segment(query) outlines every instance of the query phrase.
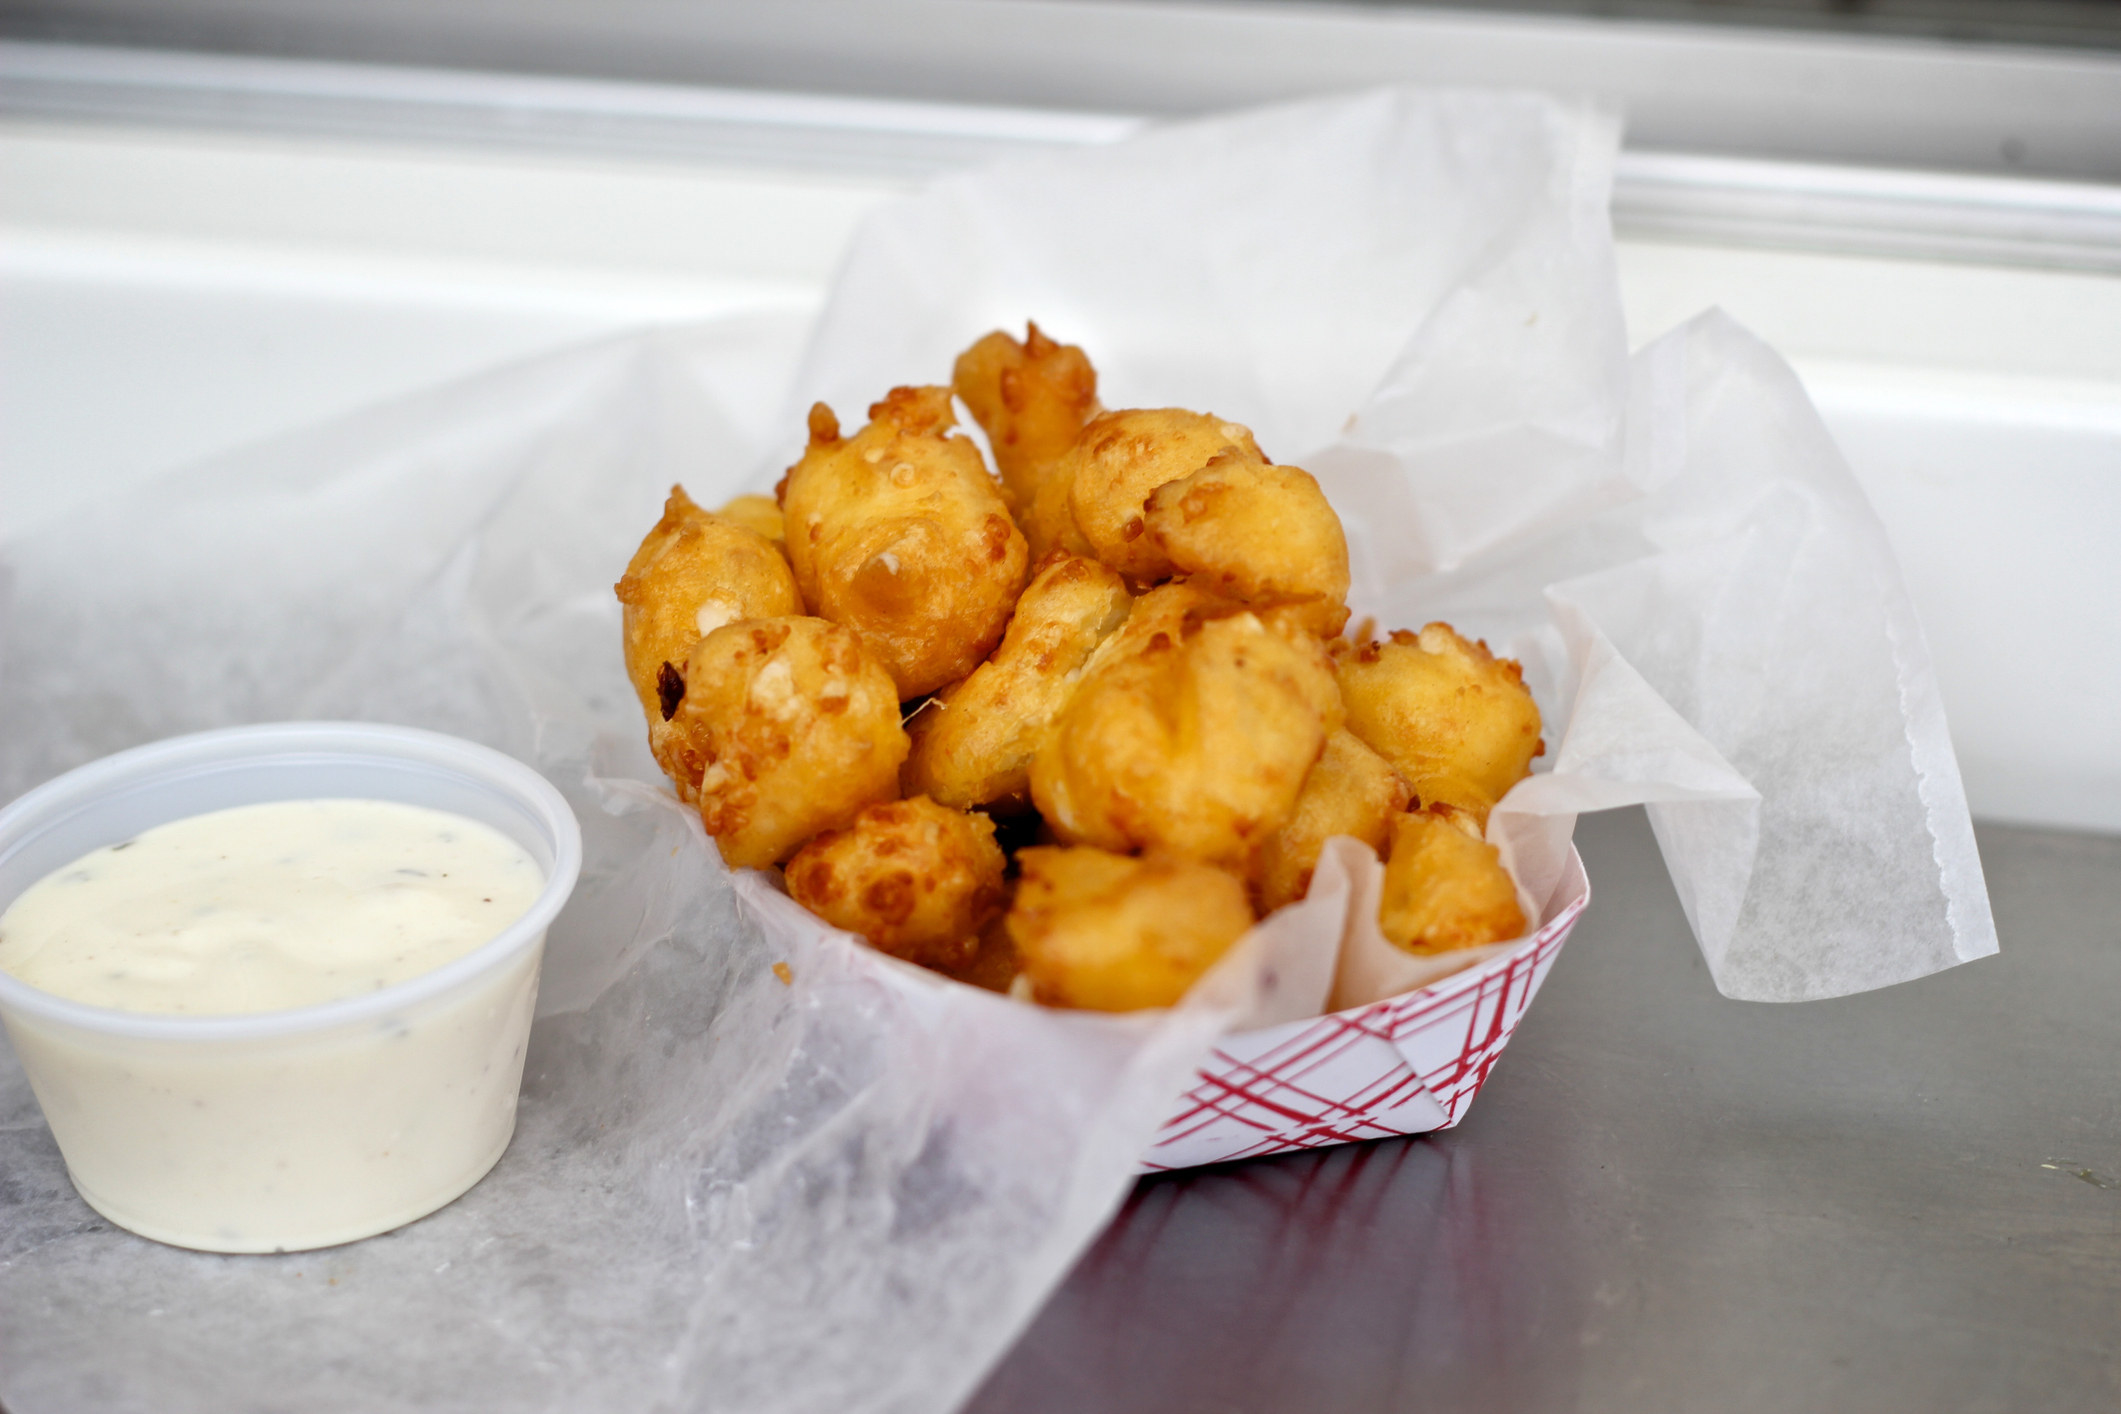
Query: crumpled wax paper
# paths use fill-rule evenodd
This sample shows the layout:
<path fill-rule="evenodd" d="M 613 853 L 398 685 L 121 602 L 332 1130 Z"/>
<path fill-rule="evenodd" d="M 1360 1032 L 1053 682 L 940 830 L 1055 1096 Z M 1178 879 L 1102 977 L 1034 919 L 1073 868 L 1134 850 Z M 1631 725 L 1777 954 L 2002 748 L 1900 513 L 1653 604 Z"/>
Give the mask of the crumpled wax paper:
<path fill-rule="evenodd" d="M 553 929 L 516 1142 L 487 1180 L 447 1210 L 392 1234 L 322 1253 L 226 1258 L 164 1248 L 113 1229 L 76 1200 L 18 1069 L 0 1058 L 0 1396 L 11 1410 L 943 1410 L 966 1397 L 1120 1200 L 1138 1156 L 1220 1029 L 1315 1004 L 1327 985 L 1311 937 L 1364 883 L 1344 870 L 1289 920 L 1261 930 L 1178 1010 L 1123 1018 L 1050 1013 L 927 977 L 791 915 L 765 875 L 732 876 L 658 783 L 620 662 L 613 581 L 674 480 L 705 501 L 769 484 L 800 446 L 803 408 L 823 395 L 849 420 L 892 383 L 942 379 L 964 343 L 1029 316 L 1093 353 L 1108 405 L 1193 405 L 1248 422 L 1271 454 L 1317 473 L 1349 523 L 1358 608 L 1389 626 L 1446 618 L 1522 659 L 1547 718 L 1549 754 L 1491 824 L 1534 899 L 1552 886 L 1576 812 L 1646 801 L 1718 986 L 1735 997 L 1794 1000 L 1889 984 L 1995 949 L 1964 801 L 1919 631 L 1876 522 L 1785 364 L 1728 320 L 1710 314 L 1628 358 L 1605 213 L 1618 128 L 1598 113 L 1531 96 L 1388 91 L 1241 114 L 945 180 L 866 225 L 815 329 L 775 316 L 648 332 L 506 368 L 169 475 L 0 547 L 0 796 L 124 745 L 230 722 L 331 715 L 406 722 L 475 737 L 536 763 L 571 798 L 586 830 L 582 886 Z"/>

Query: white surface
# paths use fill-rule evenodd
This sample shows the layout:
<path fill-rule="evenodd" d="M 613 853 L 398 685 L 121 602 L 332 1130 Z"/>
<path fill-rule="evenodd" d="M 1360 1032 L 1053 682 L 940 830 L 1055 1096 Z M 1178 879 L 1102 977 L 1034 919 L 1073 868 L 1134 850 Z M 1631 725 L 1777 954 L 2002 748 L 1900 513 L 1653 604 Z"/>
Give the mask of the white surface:
<path fill-rule="evenodd" d="M 104 122 L 143 129 L 353 137 L 365 141 L 905 179 L 963 170 L 1001 157 L 1116 140 L 1168 109 L 1168 83 L 1147 93 L 1107 93 L 1123 112 L 937 103 L 936 72 L 914 102 L 835 96 L 862 90 L 880 67 L 856 29 L 835 29 L 822 41 L 833 55 L 850 48 L 862 56 L 858 73 L 815 64 L 791 85 L 801 93 L 757 88 L 769 75 L 748 67 L 734 77 L 745 88 L 432 67 L 438 55 L 415 50 L 420 65 L 340 62 L 0 40 L 0 114 L 17 121 Z M 1890 146 L 1912 131 L 1924 140 L 1967 118 L 1968 82 L 1955 83 L 1949 114 L 1857 131 L 1847 121 L 1825 124 L 1840 139 L 1887 145 L 1838 150 L 1842 164 L 1741 157 L 1714 148 L 1717 132 L 1695 118 L 1672 122 L 1661 147 L 1637 147 L 1622 154 L 1613 196 L 1614 218 L 1626 229 L 1667 238 L 2121 272 L 2121 187 L 2084 180 L 2035 180 L 2011 168 L 2030 135 L 2064 108 L 2045 75 L 2038 104 L 2012 112 L 2009 104 L 1978 121 L 1998 125 L 1988 142 L 1953 154 L 1960 171 L 1906 170 L 1922 143 Z M 1845 52 L 1811 75 L 1815 87 L 1885 91 L 1938 57 L 1925 47 L 1830 44 Z M 1384 72 L 1398 82 L 1428 73 L 1455 85 L 1554 86 L 1550 75 L 1400 64 Z M 1589 25 L 1576 36 L 1639 60 L 1660 43 L 1655 28 Z M 1707 87 L 1727 100 L 1727 78 L 1772 88 L 1775 71 L 1748 49 L 1757 35 L 1725 50 L 1725 69 L 1736 69 Z M 1636 142 L 1657 142 L 1656 103 L 1626 88 L 1603 94 L 1630 116 Z M 1788 104 L 1779 100 L 1769 131 L 1752 135 L 1793 154 L 1812 150 L 1803 139 L 1791 146 Z M 1103 23 L 1154 29 L 1166 6 L 1101 11 Z M 2026 62 L 2022 50 L 1973 56 L 1973 72 L 1988 75 Z M 2082 121 L 2067 124 L 2070 142 L 2100 157 L 2111 155 Z M 1381 77 L 1357 63 L 1324 88 L 1352 89 Z M 1256 83 L 1238 85 L 1224 104 L 1262 102 L 1272 91 Z M 862 18 L 872 23 L 890 7 L 865 0 Z M 2121 60 L 2105 61 L 2121 96 Z M 1277 53 L 1275 80 L 1288 78 L 1287 56 Z M 1661 85 L 1659 98 L 1700 106 Z M 1612 76 L 1605 61 L 1571 66 Z M 1101 47 L 1135 51 L 1142 36 Z M 1075 71 L 1042 50 L 1048 69 Z M 1838 64 L 1863 70 L 1837 81 Z"/>
<path fill-rule="evenodd" d="M 0 532 L 49 513 L 88 491 L 511 359 L 616 330 L 748 309 L 813 307 L 860 214 L 895 186 L 675 166 L 294 141 L 12 125 L 0 129 Z"/>
<path fill-rule="evenodd" d="M 92 491 L 460 374 L 608 331 L 741 308 L 812 308 L 857 222 L 900 182 L 635 161 L 265 137 L 196 136 L 17 122 L 0 126 L 0 534 L 42 518 Z M 2121 566 L 2103 549 L 2121 529 L 2121 279 L 2100 275 L 1622 240 L 1619 251 L 1631 338 L 1638 343 L 1717 303 L 1793 358 L 1885 521 L 1930 637 L 1975 811 L 1998 818 L 2121 830 L 2121 742 L 2102 729 L 2121 688 L 2110 605 L 2121 601 Z"/>
<path fill-rule="evenodd" d="M 69 0 L 42 8 L 48 36 L 278 55 L 874 97 L 1116 113 L 1195 114 L 1392 83 L 1526 89 L 1595 98 L 1630 114 L 1634 145 L 1838 163 L 2032 173 L 2109 180 L 2121 175 L 2121 58 L 2109 53 L 1807 31 L 1325 0 L 1244 0 L 801 0 L 797 3 L 673 3 L 669 0 L 378 0 L 355 5 L 286 0 Z M 140 84 L 135 111 L 170 113 L 177 94 Z"/>

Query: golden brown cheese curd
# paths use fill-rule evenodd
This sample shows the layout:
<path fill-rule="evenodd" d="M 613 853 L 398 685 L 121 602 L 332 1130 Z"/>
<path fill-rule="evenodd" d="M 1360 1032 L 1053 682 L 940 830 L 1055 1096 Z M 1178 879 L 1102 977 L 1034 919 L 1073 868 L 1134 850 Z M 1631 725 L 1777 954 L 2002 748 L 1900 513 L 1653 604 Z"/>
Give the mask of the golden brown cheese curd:
<path fill-rule="evenodd" d="M 1206 592 L 1187 581 L 1179 580 L 1163 584 L 1134 599 L 1122 624 L 1099 647 L 1084 670 L 1086 675 L 1119 658 L 1137 655 L 1160 634 L 1174 640 L 1206 621 L 1241 611 L 1242 605 Z M 1286 637 L 1301 638 L 1306 636 L 1283 622 L 1268 625 Z"/>
<path fill-rule="evenodd" d="M 648 720 L 651 751 L 664 769 L 676 779 L 684 773 L 675 760 L 667 724 L 683 694 L 683 667 L 696 641 L 724 624 L 745 619 L 801 614 L 802 604 L 788 563 L 768 540 L 734 521 L 701 509 L 680 487 L 673 487 L 662 517 L 643 540 L 614 590 L 623 607 L 623 649 L 628 675 Z"/>
<path fill-rule="evenodd" d="M 1403 777 L 1421 805 L 1444 803 L 1463 808 L 1483 824 L 1489 811 L 1516 782 L 1529 774 L 1531 760 L 1542 751 L 1540 715 L 1515 660 L 1495 658 L 1483 642 L 1467 641 L 1445 624 L 1431 623 L 1418 634 L 1395 630 L 1386 641 L 1336 648 L 1336 670 L 1349 730 L 1386 758 Z"/>
<path fill-rule="evenodd" d="M 1244 870 L 1265 840 L 1286 824 L 1340 710 L 1325 649 L 1309 636 L 1283 637 L 1237 604 L 1192 610 L 1144 637 L 1133 631 L 1132 616 L 1163 622 L 1167 597 L 1160 590 L 1138 602 L 1128 625 L 1102 649 L 1034 756 L 1030 785 L 1037 808 L 1060 839 L 1116 850 L 1159 849 Z"/>
<path fill-rule="evenodd" d="M 1171 1006 L 1252 926 L 1254 919 L 1242 881 L 1227 870 L 1169 855 L 1132 858 L 1092 848 L 1031 847 L 1018 852 L 1021 878 L 1006 924 L 1035 1000 L 1055 1005 L 1117 1012 Z"/>
<path fill-rule="evenodd" d="M 733 498 L 716 512 L 718 516 L 744 526 L 784 549 L 785 543 L 785 525 L 783 513 L 772 497 L 756 494 L 745 494 Z"/>
<path fill-rule="evenodd" d="M 1254 873 L 1254 893 L 1263 914 L 1305 897 L 1325 842 L 1336 836 L 1351 836 L 1369 845 L 1382 858 L 1386 853 L 1392 822 L 1409 804 L 1409 789 L 1387 762 L 1345 729 L 1330 734 L 1323 753 L 1306 778 L 1291 819 L 1265 843 Z"/>
<path fill-rule="evenodd" d="M 914 744 L 904 773 L 907 792 L 928 794 L 942 803 L 962 808 L 992 805 L 1011 812 L 1029 806 L 1029 765 L 1046 728 L 1073 690 L 1091 653 L 1126 620 L 1132 601 L 1119 575 L 1094 560 L 1061 554 L 1045 565 L 1025 588 L 994 657 L 916 712 L 907 723 Z"/>
<path fill-rule="evenodd" d="M 1070 505 L 1071 471 L 1064 465 L 1041 482 L 1030 505 L 1018 508 L 1019 523 L 1027 539 L 1034 561 L 1041 561 L 1052 554 L 1063 553 L 1096 559 L 1096 552 L 1075 523 Z"/>
<path fill-rule="evenodd" d="M 1248 428 L 1211 415 L 1176 409 L 1139 409 L 1105 413 L 1089 422 L 1055 474 L 1067 483 L 1068 508 L 1075 527 L 1095 557 L 1138 583 L 1153 583 L 1174 573 L 1170 560 L 1147 530 L 1145 503 L 1158 487 L 1197 472 L 1218 456 L 1233 448 L 1255 462 L 1265 460 Z"/>
<path fill-rule="evenodd" d="M 1348 551 L 1342 524 L 1314 478 L 1299 468 L 1269 464 L 1233 450 L 1217 456 L 1196 472 L 1158 487 L 1145 502 L 1146 532 L 1174 570 L 1210 591 L 1254 605 L 1285 604 L 1311 632 L 1327 637 L 1340 633 L 1348 617 L 1345 601 L 1350 582 Z"/>
<path fill-rule="evenodd" d="M 1390 942 L 1414 954 L 1436 954 L 1511 940 L 1523 935 L 1527 924 L 1514 885 L 1495 848 L 1478 838 L 1463 815 L 1455 820 L 1441 813 L 1416 812 L 1399 816 L 1394 822 L 1380 905 L 1379 928 Z"/>
<path fill-rule="evenodd" d="M 898 388 L 870 409 L 871 422 L 852 438 L 842 438 L 837 421 L 822 403 L 812 409 L 808 449 L 782 485 L 788 554 L 797 583 L 813 613 L 851 629 L 892 677 L 902 700 L 930 693 L 969 674 L 998 642 L 1027 573 L 1027 547 L 974 443 L 952 433 L 949 388 Z"/>
<path fill-rule="evenodd" d="M 898 798 L 899 771 L 909 748 L 891 679 L 849 630 L 818 618 L 781 617 L 740 622 L 716 630 L 696 644 L 685 670 L 685 695 L 670 724 L 691 778 L 703 822 L 731 867 L 763 867 L 781 861 L 819 831 L 847 824 L 865 805 Z"/>
<path fill-rule="evenodd" d="M 1002 479 L 1018 509 L 1029 508 L 1087 422 L 1098 412 L 1096 374 L 1082 348 L 1056 343 L 1032 322 L 1022 343 L 1002 330 L 989 333 L 960 355 L 953 370 L 953 389 L 986 434 Z"/>
<path fill-rule="evenodd" d="M 786 867 L 786 881 L 793 899 L 832 925 L 863 936 L 873 947 L 911 962 L 938 969 L 964 968 L 979 952 L 980 930 L 1000 915 L 1008 899 L 1003 879 L 1006 864 L 990 819 L 918 798 L 867 805 L 846 827 L 821 833 L 802 847 Z"/>

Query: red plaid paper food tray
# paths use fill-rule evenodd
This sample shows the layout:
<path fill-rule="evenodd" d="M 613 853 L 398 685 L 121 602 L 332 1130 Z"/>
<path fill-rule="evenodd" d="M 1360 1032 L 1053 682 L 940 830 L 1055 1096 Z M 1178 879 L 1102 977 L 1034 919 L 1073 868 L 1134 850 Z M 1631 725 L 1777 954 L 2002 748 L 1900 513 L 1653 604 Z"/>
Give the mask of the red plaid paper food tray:
<path fill-rule="evenodd" d="M 1451 1127 L 1463 1116 L 1538 990 L 1591 895 L 1580 858 L 1573 852 L 1539 929 L 1514 949 L 1412 992 L 1327 1015 L 1229 1036 L 1222 1041 L 1142 1162 L 1143 1171 L 1162 1171 Z"/>

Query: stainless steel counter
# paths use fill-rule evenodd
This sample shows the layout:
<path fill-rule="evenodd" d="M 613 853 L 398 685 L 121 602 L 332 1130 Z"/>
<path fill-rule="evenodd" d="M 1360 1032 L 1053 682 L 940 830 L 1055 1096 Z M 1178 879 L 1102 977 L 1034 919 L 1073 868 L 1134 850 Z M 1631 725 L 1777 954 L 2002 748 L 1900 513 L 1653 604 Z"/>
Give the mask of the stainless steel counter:
<path fill-rule="evenodd" d="M 1933 978 L 1864 996 L 1786 1008 L 1728 1002 L 1713 991 L 1639 811 L 1585 819 L 1577 835 L 1597 896 L 1467 1122 L 1454 1131 L 1146 1180 L 970 1408 L 978 1414 L 1078 1411 L 1244 1414 L 1254 1411 L 2109 1411 L 2121 1407 L 2121 839 L 1989 827 L 1979 836 L 2004 953 Z"/>

